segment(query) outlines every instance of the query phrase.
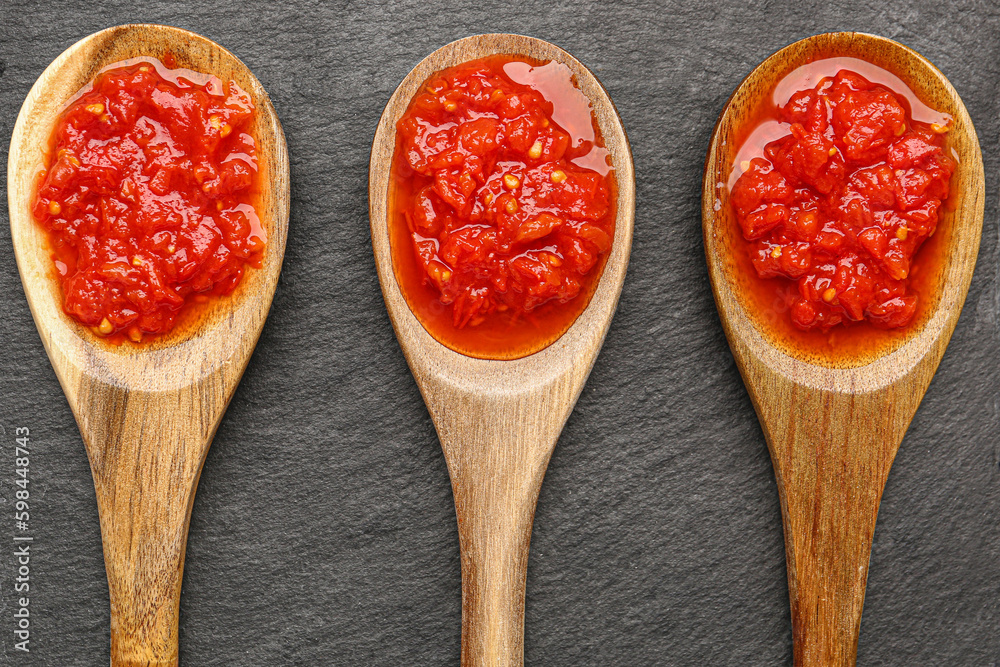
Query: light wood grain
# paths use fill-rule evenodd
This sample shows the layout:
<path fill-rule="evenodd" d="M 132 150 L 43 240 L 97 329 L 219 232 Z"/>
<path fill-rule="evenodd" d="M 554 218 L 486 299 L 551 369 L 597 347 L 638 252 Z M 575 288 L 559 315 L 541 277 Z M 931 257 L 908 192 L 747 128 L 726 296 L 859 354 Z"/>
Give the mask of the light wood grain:
<path fill-rule="evenodd" d="M 151 25 L 125 25 L 95 33 L 70 47 L 47 68 L 27 96 L 14 128 L 8 163 L 8 186 L 11 229 L 21 279 L 38 331 L 80 428 L 92 468 L 100 516 L 111 603 L 111 665 L 124 667 L 178 665 L 178 613 L 188 525 L 195 491 L 208 447 L 257 341 L 275 289 L 285 247 L 289 207 L 288 159 L 283 133 L 268 96 L 251 72 L 233 55 L 212 41 L 181 29 Z M 262 191 L 257 211 L 268 236 L 262 269 L 248 271 L 234 296 L 217 300 L 204 317 L 169 335 L 142 345 L 111 346 L 62 312 L 61 295 L 43 229 L 33 222 L 29 211 L 35 175 L 43 168 L 43 150 L 59 113 L 69 99 L 107 65 L 138 56 L 162 58 L 170 50 L 180 66 L 235 81 L 250 95 L 256 107 L 253 133 L 257 140 Z"/>
<path fill-rule="evenodd" d="M 897 449 L 947 346 L 966 296 L 978 252 L 984 205 L 983 167 L 978 140 L 964 105 L 945 77 L 919 54 L 891 40 L 857 33 L 823 34 L 794 44 L 771 56 L 745 79 L 728 102 L 713 133 L 705 169 L 702 209 L 705 250 L 717 306 L 732 350 L 760 420 L 770 450 L 781 500 L 793 628 L 793 659 L 798 666 L 854 665 L 872 541 L 880 498 Z M 937 303 L 896 347 L 841 363 L 794 355 L 746 310 L 745 284 L 735 274 L 739 230 L 725 187 L 738 146 L 739 130 L 780 79 L 796 68 L 821 56 L 854 56 L 883 67 L 907 82 L 924 103 L 955 118 L 947 145 L 955 150 L 961 162 L 952 180 L 954 210 L 945 212 L 938 228 L 945 248 L 939 295 L 923 295 Z"/>
<path fill-rule="evenodd" d="M 470 37 L 445 46 L 421 61 L 397 88 L 382 116 L 373 142 L 369 180 L 370 221 L 375 258 L 385 301 L 398 339 L 435 424 L 451 476 L 459 528 L 463 585 L 462 665 L 519 665 L 523 664 L 524 590 L 529 545 L 535 505 L 544 473 L 557 440 L 594 363 L 614 313 L 626 271 L 632 239 L 634 207 L 634 173 L 628 141 L 613 104 L 595 77 L 579 61 L 550 43 L 527 37 L 500 34 Z M 395 146 L 395 125 L 416 92 L 433 72 L 491 54 L 517 54 L 566 64 L 573 71 L 579 88 L 589 97 L 615 168 L 618 192 L 615 238 L 602 278 L 589 306 L 565 334 L 552 345 L 536 354 L 510 361 L 474 359 L 452 351 L 430 336 L 409 309 L 393 273 L 387 216 L 390 167 Z"/>

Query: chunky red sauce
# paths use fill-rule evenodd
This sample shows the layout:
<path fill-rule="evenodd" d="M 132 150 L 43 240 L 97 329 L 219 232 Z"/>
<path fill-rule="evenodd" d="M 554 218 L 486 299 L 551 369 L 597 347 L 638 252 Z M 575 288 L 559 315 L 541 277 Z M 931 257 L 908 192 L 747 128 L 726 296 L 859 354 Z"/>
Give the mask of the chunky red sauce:
<path fill-rule="evenodd" d="M 508 55 L 472 61 L 437 73 L 426 82 L 397 124 L 397 145 L 393 163 L 390 231 L 396 277 L 412 311 L 436 339 L 459 352 L 483 358 L 517 358 L 544 348 L 565 332 L 590 301 L 612 243 L 615 215 L 615 187 L 609 159 L 585 94 L 575 87 L 569 68 L 557 62 L 529 63 Z"/>
<path fill-rule="evenodd" d="M 126 338 L 138 343 L 147 335 L 170 331 L 186 304 L 233 292 L 248 265 L 258 267 L 266 238 L 252 203 L 257 181 L 256 142 L 249 132 L 254 108 L 249 96 L 232 81 L 224 84 L 217 78 L 174 67 L 170 56 L 165 64 L 149 57 L 116 65 L 101 72 L 64 110 L 54 130 L 44 172 L 40 176 L 32 214 L 49 233 L 54 262 L 61 280 L 64 310 L 82 324 L 116 342 Z"/>
<path fill-rule="evenodd" d="M 768 107 L 737 156 L 730 196 L 757 276 L 778 279 L 779 296 L 774 299 L 788 308 L 792 323 L 801 330 L 826 332 L 838 324 L 865 323 L 880 330 L 906 327 L 917 313 L 919 297 L 911 284 L 915 254 L 936 229 L 942 207 L 949 194 L 949 182 L 956 165 L 945 149 L 944 137 L 950 128 L 950 118 L 925 107 L 899 79 L 872 65 L 851 59 L 833 57 L 799 69 L 779 84 L 773 106 Z"/>

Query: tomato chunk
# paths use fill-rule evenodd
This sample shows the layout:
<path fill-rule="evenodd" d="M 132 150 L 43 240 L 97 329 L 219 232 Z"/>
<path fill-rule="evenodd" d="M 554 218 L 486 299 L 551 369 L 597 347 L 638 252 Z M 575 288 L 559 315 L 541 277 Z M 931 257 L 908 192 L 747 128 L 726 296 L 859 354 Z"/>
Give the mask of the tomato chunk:
<path fill-rule="evenodd" d="M 248 266 L 259 266 L 266 238 L 252 203 L 257 177 L 256 143 L 249 131 L 255 109 L 248 95 L 233 82 L 223 81 L 145 57 L 139 62 L 105 70 L 64 110 L 53 131 L 45 170 L 40 174 L 32 208 L 33 218 L 47 230 L 61 281 L 64 310 L 80 323 L 116 343 L 171 331 L 186 304 L 233 292 Z"/>
<path fill-rule="evenodd" d="M 749 243 L 751 264 L 761 278 L 794 281 L 796 288 L 789 304 L 791 320 L 798 329 L 826 331 L 837 325 L 867 321 L 877 328 L 890 329 L 908 326 L 915 314 L 919 296 L 907 284 L 914 254 L 935 231 L 941 207 L 949 193 L 949 182 L 956 166 L 943 147 L 949 125 L 914 121 L 906 99 L 883 85 L 872 83 L 858 73 L 844 69 L 834 75 L 822 77 L 813 87 L 796 91 L 777 110 L 778 120 L 786 125 L 788 134 L 765 145 L 760 154 L 744 161 L 730 196 L 742 234 Z"/>
<path fill-rule="evenodd" d="M 426 82 L 397 124 L 397 147 L 393 164 L 394 224 L 405 227 L 403 248 L 394 242 L 394 263 L 407 262 L 412 255 L 420 271 L 399 281 L 412 307 L 428 331 L 444 342 L 462 339 L 461 349 L 487 354 L 475 341 L 477 334 L 487 347 L 500 339 L 543 342 L 565 329 L 586 306 L 612 244 L 615 214 L 613 173 L 589 104 L 575 87 L 569 68 L 558 63 L 531 63 L 508 55 L 471 61 L 435 74 Z M 479 333 L 462 337 L 462 329 Z"/>

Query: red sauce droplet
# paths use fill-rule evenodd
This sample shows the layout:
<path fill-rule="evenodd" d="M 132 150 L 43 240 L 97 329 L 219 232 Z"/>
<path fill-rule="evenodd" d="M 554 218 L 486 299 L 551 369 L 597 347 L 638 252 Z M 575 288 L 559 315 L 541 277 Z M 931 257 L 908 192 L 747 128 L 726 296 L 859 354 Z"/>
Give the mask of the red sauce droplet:
<path fill-rule="evenodd" d="M 839 325 L 856 325 L 863 336 L 877 329 L 900 329 L 914 321 L 920 297 L 909 282 L 916 269 L 913 256 L 936 230 L 943 204 L 948 198 L 950 178 L 956 166 L 943 141 L 952 119 L 925 106 L 899 78 L 871 64 L 851 58 L 828 58 L 798 68 L 776 86 L 773 99 L 738 150 L 730 181 L 731 198 L 755 274 L 770 281 L 772 293 L 757 300 L 783 312 L 799 330 L 824 333 Z"/>
<path fill-rule="evenodd" d="M 397 143 L 390 187 L 390 235 L 395 276 L 412 311 L 431 335 L 452 349 L 470 356 L 499 359 L 517 358 L 541 350 L 563 334 L 586 307 L 598 283 L 613 238 L 615 214 L 615 184 L 611 166 L 587 97 L 575 86 L 570 69 L 558 62 L 533 63 L 509 56 L 496 56 L 465 63 L 435 74 L 424 85 L 397 124 Z"/>
<path fill-rule="evenodd" d="M 171 330 L 186 304 L 207 302 L 207 297 L 230 294 L 241 280 L 246 266 L 259 266 L 266 238 L 252 203 L 257 190 L 256 142 L 249 132 L 254 111 L 250 96 L 231 81 L 225 84 L 213 76 L 178 68 L 170 53 L 162 62 L 148 57 L 109 66 L 74 97 L 62 113 L 52 133 L 44 171 L 40 174 L 32 211 L 35 220 L 47 230 L 55 264 L 61 282 L 64 312 L 112 342 L 139 341 Z"/>

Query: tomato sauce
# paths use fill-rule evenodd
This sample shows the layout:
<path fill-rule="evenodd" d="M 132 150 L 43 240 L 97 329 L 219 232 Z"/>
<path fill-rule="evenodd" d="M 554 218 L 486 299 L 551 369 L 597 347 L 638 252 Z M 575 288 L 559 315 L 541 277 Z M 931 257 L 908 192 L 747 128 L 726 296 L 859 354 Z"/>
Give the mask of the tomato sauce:
<path fill-rule="evenodd" d="M 932 273 L 933 253 L 917 253 L 934 233 L 949 196 L 949 182 L 957 165 L 945 143 L 952 119 L 922 104 L 905 84 L 886 70 L 853 58 L 825 58 L 798 69 L 777 85 L 772 99 L 749 130 L 737 154 L 729 183 L 730 196 L 746 245 L 748 262 L 759 279 L 755 308 L 767 308 L 772 323 L 790 333 L 780 320 L 788 321 L 816 349 L 839 339 L 856 349 L 863 340 L 891 342 L 919 315 L 923 300 L 933 297 Z M 850 334 L 835 333 L 847 326 Z"/>
<path fill-rule="evenodd" d="M 559 62 L 527 62 L 519 57 L 495 56 L 470 62 L 436 73 L 425 83 L 397 124 L 397 140 L 390 187 L 390 235 L 395 275 L 410 308 L 429 333 L 450 348 L 473 357 L 501 359 L 517 358 L 541 350 L 562 335 L 585 309 L 597 285 L 614 236 L 615 184 L 609 158 L 586 96 L 574 84 L 570 69 Z"/>
<path fill-rule="evenodd" d="M 250 97 L 232 81 L 223 84 L 218 78 L 179 68 L 170 55 L 163 61 L 145 57 L 107 67 L 66 106 L 53 131 L 44 170 L 39 176 L 32 215 L 47 231 L 63 295 L 63 309 L 78 322 L 114 343 L 170 332 L 181 312 L 235 290 L 248 266 L 259 267 L 266 238 L 253 204 L 257 191 L 256 143 L 250 132 L 254 110 Z"/>

